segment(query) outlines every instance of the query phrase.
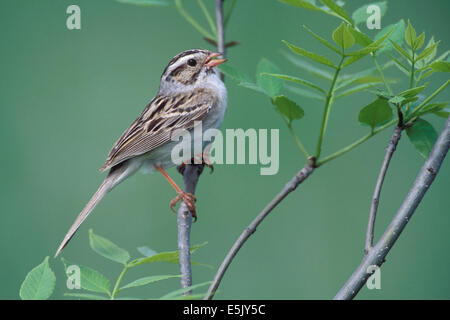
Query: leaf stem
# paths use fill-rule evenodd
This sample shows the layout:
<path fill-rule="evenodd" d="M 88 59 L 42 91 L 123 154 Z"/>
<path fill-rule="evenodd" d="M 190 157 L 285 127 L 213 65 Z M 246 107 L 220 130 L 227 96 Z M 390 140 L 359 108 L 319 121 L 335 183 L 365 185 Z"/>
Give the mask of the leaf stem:
<path fill-rule="evenodd" d="M 216 39 L 216 36 L 211 34 L 200 25 L 188 12 L 184 10 L 182 0 L 177 0 L 175 1 L 176 7 L 179 12 L 185 19 L 188 23 L 189 23 L 199 32 L 205 37 L 212 39 Z"/>
<path fill-rule="evenodd" d="M 414 71 L 415 65 L 415 53 L 413 49 L 412 54 L 412 61 L 410 75 L 410 79 L 409 88 L 411 89 L 413 86 L 414 82 L 414 78 L 415 70 Z"/>
<path fill-rule="evenodd" d="M 118 289 L 121 281 L 124 275 L 128 269 L 130 267 L 127 265 L 125 265 L 116 282 L 110 297 L 112 301 L 114 299 L 116 295 L 120 290 Z"/>
<path fill-rule="evenodd" d="M 316 167 L 319 167 L 324 164 L 334 159 L 339 157 L 355 148 L 369 139 L 380 132 L 396 123 L 399 120 L 395 119 L 394 119 L 389 122 L 383 126 L 379 127 L 368 134 L 357 140 L 351 144 L 326 157 L 320 160 L 316 163 Z"/>
<path fill-rule="evenodd" d="M 202 0 L 197 0 L 200 7 L 207 20 L 213 34 L 217 35 L 217 29 L 213 20 L 208 10 L 204 4 Z"/>
<path fill-rule="evenodd" d="M 413 88 L 414 83 L 415 67 L 415 52 L 413 48 L 412 50 L 412 56 L 411 65 L 410 76 L 409 89 Z M 406 115 L 408 113 L 411 106 L 411 102 L 410 101 L 407 105 L 405 112 Z"/>
<path fill-rule="evenodd" d="M 450 80 L 448 80 L 440 87 L 428 97 L 412 111 L 407 120 L 408 121 L 413 118 L 415 119 L 417 117 L 413 115 L 421 110 L 424 106 L 434 98 L 443 90 L 450 84 Z"/>
<path fill-rule="evenodd" d="M 297 146 L 305 158 L 307 160 L 308 160 L 310 156 L 303 144 L 302 144 L 300 140 L 295 133 L 292 127 L 292 125 L 285 120 L 288 128 L 291 135 L 294 139 L 297 145 Z"/>
<path fill-rule="evenodd" d="M 226 15 L 224 23 L 224 26 L 226 26 L 230 18 L 232 12 L 234 8 L 234 6 L 236 2 L 236 0 L 232 0 L 231 4 Z"/>
<path fill-rule="evenodd" d="M 331 85 L 326 98 L 325 104 L 325 108 L 321 127 L 315 155 L 316 159 L 319 159 L 324 136 L 326 129 L 332 103 L 332 99 L 334 94 L 334 90 L 338 76 L 346 56 L 342 55 L 341 59 L 337 68 L 336 69 Z"/>
<path fill-rule="evenodd" d="M 382 80 L 386 88 L 390 95 L 393 95 L 393 93 L 384 76 L 384 74 L 381 68 L 376 59 L 375 54 L 374 52 L 372 55 L 372 56 L 374 63 L 378 72 L 379 73 Z"/>

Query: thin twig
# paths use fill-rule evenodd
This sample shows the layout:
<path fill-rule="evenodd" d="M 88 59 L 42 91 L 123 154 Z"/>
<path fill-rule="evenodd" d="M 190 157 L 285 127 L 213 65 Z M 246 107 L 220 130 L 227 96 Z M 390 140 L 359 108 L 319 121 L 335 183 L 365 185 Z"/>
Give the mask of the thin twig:
<path fill-rule="evenodd" d="M 432 150 L 428 158 L 422 167 L 411 189 L 396 214 L 380 239 L 370 252 L 365 256 L 360 264 L 334 298 L 335 300 L 353 299 L 364 285 L 371 274 L 368 270 L 374 271 L 373 265 L 379 267 L 383 264 L 387 255 L 411 218 L 436 176 L 447 153 L 450 146 L 450 117 L 449 117 Z"/>
<path fill-rule="evenodd" d="M 177 220 L 178 228 L 178 241 L 179 259 L 181 278 L 181 286 L 183 289 L 192 285 L 192 276 L 190 254 L 190 233 L 192 221 L 192 214 L 189 210 L 186 204 L 182 202 L 178 211 L 178 216 Z M 203 170 L 204 164 L 188 164 L 182 172 L 184 179 L 184 191 L 188 193 L 194 194 L 200 176 Z M 225 56 L 224 30 L 223 23 L 223 0 L 216 0 L 216 13 L 218 36 L 217 49 Z M 184 295 L 188 295 L 192 292 L 188 290 Z"/>
<path fill-rule="evenodd" d="M 213 34 L 217 34 L 217 29 L 211 16 L 209 13 L 208 9 L 207 9 L 202 0 L 198 0 L 198 4 L 203 12 L 207 20 Z"/>
<path fill-rule="evenodd" d="M 343 63 L 345 59 L 345 55 L 342 55 L 341 59 L 338 66 L 336 70 L 332 81 L 326 98 L 323 117 L 320 132 L 316 150 L 315 156 L 318 160 L 320 158 L 322 145 L 324 137 L 328 122 L 328 120 L 333 102 L 333 97 L 335 93 L 335 87 L 340 71 L 342 68 Z"/>
<path fill-rule="evenodd" d="M 365 249 L 366 255 L 371 249 L 373 244 L 374 230 L 375 220 L 379 202 L 380 195 L 383 183 L 392 157 L 396 149 L 398 143 L 401 137 L 402 127 L 396 126 L 390 139 L 387 147 L 386 152 L 380 172 L 377 181 L 373 196 L 370 210 L 369 219 L 366 236 Z"/>
<path fill-rule="evenodd" d="M 255 232 L 257 227 L 282 200 L 290 193 L 296 189 L 299 184 L 309 177 L 314 170 L 314 161 L 312 161 L 298 172 L 285 186 L 275 197 L 256 217 L 237 239 L 223 261 L 216 274 L 212 283 L 209 288 L 207 293 L 204 298 L 204 300 L 211 300 L 213 297 L 227 269 L 238 252 L 251 235 Z"/>

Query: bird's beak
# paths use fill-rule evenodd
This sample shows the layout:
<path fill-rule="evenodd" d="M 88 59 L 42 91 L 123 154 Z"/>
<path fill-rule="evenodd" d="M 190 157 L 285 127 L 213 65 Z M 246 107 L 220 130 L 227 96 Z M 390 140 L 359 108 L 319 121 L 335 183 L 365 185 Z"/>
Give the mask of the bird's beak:
<path fill-rule="evenodd" d="M 227 61 L 227 59 L 212 59 L 222 55 L 221 53 L 213 52 L 207 58 L 204 63 L 204 65 L 210 68 L 212 68 L 217 66 Z"/>

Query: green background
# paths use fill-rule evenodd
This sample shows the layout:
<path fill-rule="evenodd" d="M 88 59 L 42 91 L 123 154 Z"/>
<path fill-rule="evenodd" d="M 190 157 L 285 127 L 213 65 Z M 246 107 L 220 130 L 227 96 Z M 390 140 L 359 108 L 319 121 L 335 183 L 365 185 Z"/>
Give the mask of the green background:
<path fill-rule="evenodd" d="M 175 9 L 131 6 L 111 1 L 46 1 L 5 0 L 0 3 L 1 62 L 0 127 L 2 144 L 0 201 L 1 207 L 0 230 L 0 299 L 17 299 L 20 285 L 28 271 L 54 252 L 68 228 L 105 176 L 98 171 L 114 141 L 137 116 L 157 91 L 160 74 L 172 56 L 186 49 L 201 47 L 211 48 Z M 387 143 L 392 129 L 388 129 L 350 153 L 323 166 L 274 210 L 240 251 L 224 278 L 216 298 L 243 299 L 331 299 L 361 261 L 370 200 Z M 192 256 L 196 261 L 213 267 L 193 267 L 194 284 L 211 280 L 218 266 L 239 234 L 265 205 L 305 163 L 281 119 L 265 97 L 228 81 L 229 105 L 223 128 L 280 128 L 280 170 L 276 176 L 260 176 L 258 165 L 216 165 L 213 175 L 205 171 L 197 188 L 199 221 L 192 226 L 192 244 L 209 242 Z M 114 280 L 120 271 L 120 266 L 105 260 L 88 247 L 88 228 L 108 238 L 137 256 L 136 247 L 146 245 L 158 251 L 176 250 L 176 215 L 169 210 L 168 203 L 176 195 L 160 174 L 144 175 L 139 173 L 126 181 L 108 195 L 84 224 L 62 254 L 68 260 L 95 268 Z M 382 290 L 362 289 L 358 299 L 450 299 L 449 213 L 449 163 L 447 159 L 434 183 L 381 269 Z M 240 45 L 229 50 L 229 64 L 253 76 L 259 58 L 265 57 L 276 63 L 283 72 L 310 79 L 282 57 L 282 38 L 302 47 L 326 55 L 330 53 L 301 28 L 302 23 L 327 38 L 340 21 L 322 14 L 287 6 L 276 1 L 238 1 L 227 30 L 227 39 L 239 41 Z M 379 236 L 399 207 L 424 161 L 405 136 L 392 162 L 382 195 L 375 237 Z M 382 26 L 410 18 L 417 30 L 442 40 L 439 53 L 449 49 L 448 24 L 449 1 L 390 1 Z M 359 110 L 374 99 L 368 92 L 341 99 L 333 108 L 323 148 L 325 156 L 365 134 L 369 130 L 356 122 Z M 287 93 L 305 109 L 305 117 L 293 126 L 310 151 L 315 147 L 322 111 L 321 103 Z M 177 278 L 131 290 L 125 296 L 158 297 L 179 287 Z M 145 266 L 127 273 L 124 284 L 144 275 L 177 274 L 178 265 L 159 263 Z M 66 9 L 71 3 L 81 6 L 82 30 L 66 29 Z M 57 277 L 56 290 L 52 298 L 64 298 L 65 278 L 61 260 L 49 259 Z M 446 73 L 434 76 L 425 92 L 429 93 L 447 79 Z M 401 80 L 396 90 L 406 89 L 407 79 L 394 68 L 388 74 Z M 196 17 L 203 19 L 195 1 L 187 1 L 186 8 Z M 360 70 L 373 65 L 368 57 L 354 65 L 353 70 Z M 352 12 L 367 1 L 347 1 L 346 10 Z M 427 116 L 439 132 L 445 120 Z M 181 176 L 172 168 L 169 173 L 181 184 Z M 437 100 L 448 100 L 450 93 L 447 89 Z"/>

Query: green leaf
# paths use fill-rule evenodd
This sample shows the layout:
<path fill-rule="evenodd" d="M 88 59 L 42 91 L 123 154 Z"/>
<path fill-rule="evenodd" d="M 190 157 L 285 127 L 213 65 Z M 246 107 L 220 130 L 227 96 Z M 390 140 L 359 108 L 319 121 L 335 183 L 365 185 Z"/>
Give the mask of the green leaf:
<path fill-rule="evenodd" d="M 423 45 L 425 38 L 425 34 L 423 31 L 422 34 L 419 35 L 414 42 L 414 50 L 416 50 L 420 49 Z"/>
<path fill-rule="evenodd" d="M 317 94 L 308 90 L 292 86 L 287 85 L 286 88 L 288 90 L 298 95 L 309 98 L 314 99 L 321 101 L 325 101 L 325 97 L 322 95 Z"/>
<path fill-rule="evenodd" d="M 108 297 L 102 296 L 93 294 L 83 293 L 64 293 L 64 296 L 74 297 L 79 298 L 93 300 L 106 300 L 110 298 Z"/>
<path fill-rule="evenodd" d="M 321 64 L 336 68 L 333 62 L 330 60 L 324 57 L 314 53 L 305 50 L 301 48 L 291 44 L 283 39 L 283 43 L 287 45 L 290 49 L 293 52 L 299 55 L 305 56 L 306 57 Z"/>
<path fill-rule="evenodd" d="M 182 17 L 195 28 L 199 33 L 203 35 L 204 38 L 211 39 L 213 40 L 216 39 L 216 35 L 213 34 L 209 32 L 209 31 L 202 27 L 200 23 L 185 10 L 183 6 L 184 2 L 183 0 L 175 0 L 174 2 L 175 6 Z"/>
<path fill-rule="evenodd" d="M 425 57 L 424 58 L 425 64 L 429 63 L 431 60 L 435 58 L 437 51 L 437 46 L 433 46 L 437 43 L 438 45 L 440 42 L 441 41 L 435 42 L 434 37 L 433 35 L 428 42 L 427 46 L 425 48 L 419 56 L 420 56 L 424 55 Z M 429 47 L 434 47 L 434 50 L 432 50 L 431 54 L 426 54 L 424 53 L 426 49 L 431 48 Z"/>
<path fill-rule="evenodd" d="M 48 299 L 51 295 L 53 293 L 56 281 L 56 278 L 54 274 L 49 265 L 49 257 L 47 256 L 42 263 L 37 266 L 30 271 L 25 278 L 21 286 L 19 294 L 22 300 L 44 300 Z"/>
<path fill-rule="evenodd" d="M 228 77 L 239 82 L 251 82 L 251 80 L 248 76 L 238 69 L 232 66 L 231 67 L 228 63 L 226 64 L 222 64 L 218 67 L 223 74 L 224 74 Z"/>
<path fill-rule="evenodd" d="M 353 77 L 341 82 L 337 85 L 335 90 L 339 90 L 353 84 L 361 84 L 374 83 L 378 83 L 382 82 L 382 78 L 378 76 L 368 75 L 367 76 Z"/>
<path fill-rule="evenodd" d="M 424 86 L 416 87 L 412 88 L 404 91 L 398 94 L 400 96 L 407 98 L 414 96 L 415 96 L 421 92 L 426 88 L 426 85 L 422 85 Z"/>
<path fill-rule="evenodd" d="M 350 56 L 348 59 L 347 58 L 343 64 L 343 67 L 345 67 L 354 63 L 358 61 L 367 55 L 370 51 L 366 51 L 358 55 L 354 55 Z M 377 50 L 376 49 L 375 47 L 373 51 Z"/>
<path fill-rule="evenodd" d="M 302 108 L 296 104 L 296 103 L 285 96 L 283 95 L 279 95 L 281 96 L 276 96 L 272 101 L 276 108 L 280 113 L 281 115 L 285 117 L 289 124 L 290 125 L 291 124 L 293 120 L 300 119 L 304 116 L 304 112 Z"/>
<path fill-rule="evenodd" d="M 105 293 L 110 296 L 110 287 L 111 287 L 109 279 L 99 272 L 91 268 L 81 265 L 71 263 L 66 260 L 62 258 L 61 260 L 64 264 L 65 270 L 67 277 L 71 276 L 67 271 L 68 267 L 72 265 L 76 265 L 80 270 L 80 286 L 84 289 L 92 292 Z"/>
<path fill-rule="evenodd" d="M 395 96 L 391 98 L 388 101 L 393 104 L 397 105 L 401 105 L 405 103 L 406 103 L 406 98 L 401 96 Z"/>
<path fill-rule="evenodd" d="M 138 279 L 120 288 L 119 291 L 123 290 L 123 289 L 135 287 L 142 286 L 159 281 L 160 281 L 173 278 L 178 278 L 182 276 L 180 275 L 157 275 L 155 276 L 149 276 Z"/>
<path fill-rule="evenodd" d="M 325 70 L 319 68 L 307 62 L 300 58 L 289 53 L 283 52 L 283 55 L 291 62 L 296 66 L 306 71 L 312 75 L 313 75 L 320 78 L 331 81 L 333 78 L 333 74 Z"/>
<path fill-rule="evenodd" d="M 414 146 L 423 157 L 427 158 L 434 145 L 438 135 L 436 131 L 430 123 L 422 119 L 418 119 L 412 126 L 407 128 L 406 131 L 409 139 Z"/>
<path fill-rule="evenodd" d="M 417 80 L 418 81 L 420 81 L 430 76 L 436 72 L 437 71 L 431 70 L 428 71 L 422 74 L 420 74 Z"/>
<path fill-rule="evenodd" d="M 336 94 L 335 99 L 338 99 L 343 97 L 349 95 L 372 88 L 379 85 L 379 83 L 371 83 L 367 84 L 363 84 L 355 86 L 346 90 L 342 91 L 337 95 Z"/>
<path fill-rule="evenodd" d="M 173 5 L 173 2 L 168 0 L 115 0 L 121 3 L 136 5 L 143 6 L 169 6 Z"/>
<path fill-rule="evenodd" d="M 401 47 L 401 46 L 390 40 L 389 41 L 397 52 L 401 54 L 403 57 L 412 62 L 412 59 L 408 52 Z"/>
<path fill-rule="evenodd" d="M 212 281 L 207 281 L 209 282 L 205 282 L 198 284 L 194 285 L 184 288 L 178 289 L 167 294 L 161 297 L 160 300 L 177 299 L 175 298 L 181 297 L 183 293 L 193 290 L 197 288 L 211 284 Z"/>
<path fill-rule="evenodd" d="M 433 61 L 440 61 L 445 60 L 446 57 L 450 54 L 450 50 L 448 50 L 445 52 L 435 60 Z M 448 61 L 449 62 L 448 60 L 447 58 L 447 63 Z"/>
<path fill-rule="evenodd" d="M 198 294 L 192 294 L 184 296 L 178 296 L 172 299 L 175 300 L 200 300 L 204 298 L 206 294 L 206 292 Z"/>
<path fill-rule="evenodd" d="M 405 33 L 405 40 L 408 45 L 413 49 L 414 49 L 414 43 L 417 37 L 416 36 L 416 32 L 408 19 L 408 24 Z"/>
<path fill-rule="evenodd" d="M 268 76 L 275 77 L 280 79 L 297 83 L 314 89 L 326 95 L 326 91 L 314 84 L 306 80 L 296 77 L 287 75 L 279 74 L 266 73 L 265 75 Z"/>
<path fill-rule="evenodd" d="M 380 9 L 380 16 L 384 16 L 385 13 L 387 9 L 387 3 L 388 2 L 385 1 L 381 2 L 377 2 L 371 3 L 364 5 L 353 12 L 352 17 L 355 24 L 356 25 L 366 22 L 369 17 L 369 16 L 372 15 L 367 13 L 367 8 L 371 5 L 377 5 Z"/>
<path fill-rule="evenodd" d="M 435 71 L 444 72 L 450 72 L 450 62 L 442 61 L 437 61 L 430 64 L 430 68 Z"/>
<path fill-rule="evenodd" d="M 283 81 L 277 78 L 265 76 L 264 73 L 280 73 L 280 69 L 266 58 L 262 58 L 258 64 L 257 67 L 256 84 L 260 87 L 265 91 L 272 97 L 278 95 L 281 91 L 283 87 Z"/>
<path fill-rule="evenodd" d="M 315 4 L 315 0 L 280 0 L 280 2 L 290 5 L 295 6 L 306 9 L 320 12 L 329 14 L 328 13 L 328 12 L 322 9 Z"/>
<path fill-rule="evenodd" d="M 263 94 L 270 98 L 271 98 L 270 94 L 266 91 L 260 87 L 258 85 L 251 82 L 242 82 L 238 84 L 241 86 L 250 89 Z"/>
<path fill-rule="evenodd" d="M 137 249 L 143 256 L 148 257 L 152 256 L 158 253 L 156 251 L 152 249 L 147 246 L 140 246 L 142 247 L 138 247 Z"/>
<path fill-rule="evenodd" d="M 370 46 L 371 47 L 380 47 L 380 49 L 383 45 L 384 47 L 383 43 L 393 32 L 395 30 L 395 26 L 392 26 L 391 29 L 387 30 L 387 32 L 385 33 L 373 42 Z"/>
<path fill-rule="evenodd" d="M 392 95 L 385 90 L 383 89 L 378 89 L 372 93 L 376 94 L 379 97 L 384 99 L 387 100 L 388 100 L 393 97 Z"/>
<path fill-rule="evenodd" d="M 386 123 L 392 119 L 393 115 L 392 110 L 389 105 L 389 104 L 384 98 L 379 98 L 363 108 L 359 113 L 358 120 L 361 124 L 371 126 L 372 130 L 378 126 Z"/>
<path fill-rule="evenodd" d="M 356 43 L 363 47 L 365 47 L 369 45 L 373 42 L 371 38 L 365 34 L 351 26 L 348 26 L 348 29 L 350 33 L 354 36 Z"/>
<path fill-rule="evenodd" d="M 343 21 L 340 26 L 333 31 L 332 36 L 332 37 L 336 44 L 337 44 L 344 50 L 353 46 L 355 42 L 355 39 Z"/>
<path fill-rule="evenodd" d="M 106 258 L 119 263 L 126 265 L 130 258 L 129 253 L 125 250 L 119 247 L 113 243 L 109 240 L 98 235 L 94 234 L 91 228 L 89 231 L 89 242 L 92 249 L 99 254 Z"/>
<path fill-rule="evenodd" d="M 161 252 L 149 257 L 139 258 L 132 261 L 127 266 L 132 267 L 144 264 L 155 262 L 163 262 L 174 263 L 178 264 L 179 262 L 179 255 L 178 251 L 171 251 L 167 252 Z M 191 247 L 190 252 L 192 253 L 199 248 L 207 244 L 207 242 Z M 196 262 L 192 262 L 193 265 L 196 265 Z"/>
<path fill-rule="evenodd" d="M 347 55 L 351 57 L 355 56 L 359 56 L 364 57 L 364 56 L 381 48 L 381 46 L 374 46 L 370 45 L 366 47 L 352 52 L 347 53 Z"/>
<path fill-rule="evenodd" d="M 444 103 L 435 103 L 429 104 L 425 106 L 419 111 L 418 115 L 420 116 L 426 114 L 433 113 L 439 115 L 438 113 L 442 112 L 446 112 L 442 110 L 449 104 L 446 102 L 442 102 Z"/>
<path fill-rule="evenodd" d="M 325 1 L 320 1 L 325 4 L 324 8 L 317 5 L 315 0 L 279 0 L 280 2 L 301 8 L 319 12 L 334 16 L 344 20 L 349 23 L 352 23 L 348 16 L 345 12 L 345 10 L 340 7 L 331 0 Z M 327 4 L 324 3 L 329 3 L 329 7 Z M 330 6 L 334 8 L 332 10 Z"/>
<path fill-rule="evenodd" d="M 397 68 L 401 71 L 408 76 L 409 76 L 409 72 L 408 68 L 397 59 L 388 53 L 387 54 L 392 60 L 392 61 Z"/>
<path fill-rule="evenodd" d="M 405 31 L 405 23 L 403 19 L 400 20 L 400 21 L 395 24 L 392 24 L 383 28 L 375 37 L 375 41 L 377 41 L 382 38 L 389 32 L 394 28 L 391 34 L 386 38 L 390 41 L 384 41 L 384 47 L 380 48 L 378 51 L 378 53 L 391 50 L 394 48 L 390 42 L 391 41 L 397 44 L 402 44 L 403 42 Z"/>
<path fill-rule="evenodd" d="M 450 109 L 446 108 L 435 112 L 433 113 L 440 117 L 447 119 L 450 115 Z"/>
<path fill-rule="evenodd" d="M 228 65 L 220 65 L 219 68 L 223 74 L 238 82 L 238 85 L 258 92 L 270 97 L 269 93 L 257 85 L 252 82 L 249 77 L 238 69 Z"/>
<path fill-rule="evenodd" d="M 437 46 L 439 45 L 440 41 L 437 42 L 432 44 L 433 45 L 428 46 L 417 56 L 416 61 L 426 58 L 430 56 L 434 56 L 435 55 L 437 50 Z"/>
<path fill-rule="evenodd" d="M 319 0 L 327 7 L 339 17 L 345 21 L 350 24 L 352 24 L 352 21 L 345 10 L 340 6 L 333 1 L 335 0 Z"/>
<path fill-rule="evenodd" d="M 326 40 L 313 32 L 313 31 L 308 28 L 307 26 L 303 25 L 303 28 L 308 31 L 311 35 L 324 45 L 334 51 L 339 54 L 341 54 L 341 51 Z"/>

